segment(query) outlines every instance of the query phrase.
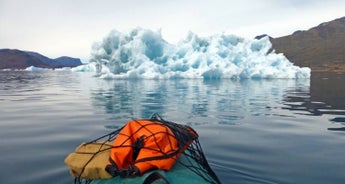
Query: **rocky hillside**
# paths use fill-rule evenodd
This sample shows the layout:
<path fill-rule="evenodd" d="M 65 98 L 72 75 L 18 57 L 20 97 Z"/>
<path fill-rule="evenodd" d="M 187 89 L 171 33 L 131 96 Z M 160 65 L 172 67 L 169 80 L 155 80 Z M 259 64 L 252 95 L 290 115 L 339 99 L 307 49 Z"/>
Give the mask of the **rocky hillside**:
<path fill-rule="evenodd" d="M 25 69 L 26 67 L 33 66 L 44 68 L 48 68 L 48 66 L 43 62 L 39 59 L 25 52 L 19 50 L 1 49 L 0 50 L 0 69 Z"/>
<path fill-rule="evenodd" d="M 81 59 L 75 58 L 64 56 L 54 59 L 49 58 L 38 53 L 34 52 L 26 52 L 29 54 L 33 56 L 38 58 L 39 59 L 51 68 L 71 67 L 75 67 L 80 65 L 82 64 L 80 60 Z"/>
<path fill-rule="evenodd" d="M 33 66 L 43 68 L 52 68 L 73 67 L 78 66 L 82 64 L 80 60 L 80 59 L 63 56 L 55 59 L 51 59 L 38 53 L 34 52 L 23 51 L 14 49 L 0 49 L 0 69 L 24 69 L 28 67 Z"/>
<path fill-rule="evenodd" d="M 309 67 L 314 71 L 345 71 L 345 17 L 344 17 L 328 22 L 323 23 L 306 31 L 297 31 L 290 35 L 278 38 L 270 38 L 273 46 L 277 53 L 282 53 L 292 62 L 299 66 L 305 66 Z"/>

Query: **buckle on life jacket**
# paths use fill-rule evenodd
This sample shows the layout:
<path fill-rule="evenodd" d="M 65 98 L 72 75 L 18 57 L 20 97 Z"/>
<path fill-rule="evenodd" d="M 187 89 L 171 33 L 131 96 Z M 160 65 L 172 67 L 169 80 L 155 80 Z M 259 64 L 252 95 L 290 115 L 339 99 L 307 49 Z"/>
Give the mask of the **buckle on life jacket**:
<path fill-rule="evenodd" d="M 138 168 L 134 166 L 130 166 L 130 167 L 126 169 L 122 169 L 118 170 L 118 173 L 120 177 L 125 178 L 137 176 L 141 175 L 140 174 L 140 172 Z"/>
<path fill-rule="evenodd" d="M 140 174 L 140 172 L 138 168 L 134 166 L 129 166 L 129 168 L 123 169 L 119 169 L 115 166 L 117 165 L 107 165 L 105 169 L 108 173 L 114 177 L 119 176 L 123 178 L 133 177 L 135 176 L 139 176 Z"/>

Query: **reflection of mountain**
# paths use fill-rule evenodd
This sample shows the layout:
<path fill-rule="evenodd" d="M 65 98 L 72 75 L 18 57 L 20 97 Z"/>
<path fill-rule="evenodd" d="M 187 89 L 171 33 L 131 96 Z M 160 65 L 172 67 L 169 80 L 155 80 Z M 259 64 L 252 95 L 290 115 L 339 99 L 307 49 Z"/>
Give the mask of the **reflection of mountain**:
<path fill-rule="evenodd" d="M 340 127 L 342 128 L 328 128 L 328 130 L 333 131 L 345 131 L 345 127 Z"/>
<path fill-rule="evenodd" d="M 329 108 L 332 109 L 345 109 L 345 87 L 344 83 L 345 79 L 345 75 L 343 74 L 331 73 L 313 73 L 313 75 L 311 81 L 311 100 L 314 101 L 319 102 L 323 102 L 330 106 Z"/>
<path fill-rule="evenodd" d="M 344 126 L 345 126 L 345 117 L 337 117 L 330 120 L 330 121 L 342 124 Z M 345 131 L 345 127 L 341 127 L 339 128 L 328 128 L 328 130 L 333 131 Z"/>
<path fill-rule="evenodd" d="M 308 113 L 303 115 L 319 116 L 326 115 L 333 115 L 338 116 L 329 120 L 332 122 L 344 125 L 345 127 L 345 95 L 345 86 L 342 84 L 345 80 L 345 74 L 333 73 L 313 73 L 311 80 L 311 84 L 310 91 L 306 91 L 304 90 L 289 92 L 284 101 L 286 101 L 284 109 L 303 112 L 303 111 Z M 342 130 L 345 128 L 330 128 L 328 130 Z"/>
<path fill-rule="evenodd" d="M 294 110 L 304 110 L 309 112 L 313 115 L 333 114 L 344 115 L 345 113 L 342 109 L 345 109 L 345 86 L 341 84 L 345 81 L 345 74 L 329 73 L 313 73 L 311 81 L 310 91 L 299 91 L 291 92 L 290 95 L 286 97 L 287 105 L 288 105 L 287 109 Z M 306 96 L 310 96 L 308 100 L 306 100 Z"/>

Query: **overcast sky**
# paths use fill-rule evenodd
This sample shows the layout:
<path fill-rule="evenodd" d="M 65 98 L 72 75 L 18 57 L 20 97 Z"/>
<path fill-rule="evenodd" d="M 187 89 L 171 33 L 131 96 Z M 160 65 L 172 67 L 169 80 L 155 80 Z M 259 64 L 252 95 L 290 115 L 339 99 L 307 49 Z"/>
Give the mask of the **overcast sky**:
<path fill-rule="evenodd" d="M 222 32 L 252 39 L 255 35 L 266 34 L 276 37 L 288 35 L 297 30 L 305 30 L 331 20 L 345 16 L 345 0 L 339 0 L 211 0 L 94 0 L 0 0 L 0 48 L 8 48 L 35 51 L 52 58 L 64 55 L 81 58 L 86 61 L 89 56 L 92 44 L 96 41 L 100 41 L 113 29 L 123 32 L 139 27 L 156 30 L 160 28 L 164 39 L 171 43 L 175 43 L 186 36 L 187 32 L 191 31 L 202 36 L 207 36 Z"/>

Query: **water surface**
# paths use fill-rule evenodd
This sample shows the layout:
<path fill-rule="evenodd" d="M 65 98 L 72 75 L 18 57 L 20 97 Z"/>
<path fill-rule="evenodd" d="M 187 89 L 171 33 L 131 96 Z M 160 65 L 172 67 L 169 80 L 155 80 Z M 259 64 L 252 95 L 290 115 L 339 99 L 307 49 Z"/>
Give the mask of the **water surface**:
<path fill-rule="evenodd" d="M 26 72 L 22 71 L 0 71 L 0 149 L 2 153 L 0 159 L 0 183 L 72 183 L 73 180 L 63 162 L 64 158 L 81 142 L 91 140 L 121 126 L 132 118 L 148 118 L 155 112 L 160 113 L 165 119 L 190 125 L 199 133 L 203 149 L 210 164 L 223 183 L 343 183 L 345 179 L 345 145 L 345 95 L 345 74 L 329 73 L 313 73 L 311 80 L 108 80 L 98 79 L 87 73 L 76 73 L 65 71 Z"/>

